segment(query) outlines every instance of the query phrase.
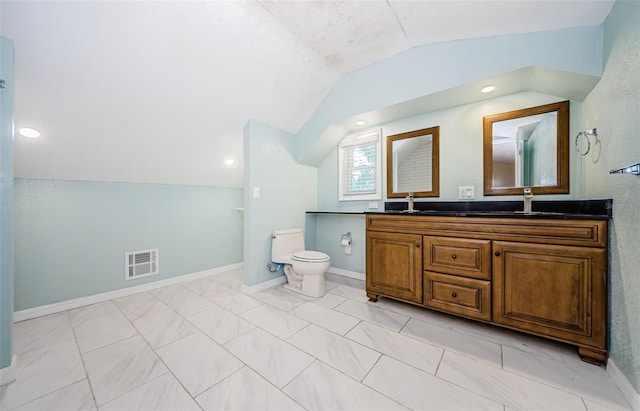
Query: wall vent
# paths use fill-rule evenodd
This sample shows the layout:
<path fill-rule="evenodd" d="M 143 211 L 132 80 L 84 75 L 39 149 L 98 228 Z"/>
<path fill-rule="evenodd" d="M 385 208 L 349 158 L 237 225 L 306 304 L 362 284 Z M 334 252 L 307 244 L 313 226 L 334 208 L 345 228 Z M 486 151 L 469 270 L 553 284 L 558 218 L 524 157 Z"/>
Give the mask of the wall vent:
<path fill-rule="evenodd" d="M 157 248 L 148 250 L 134 251 L 125 253 L 125 279 L 128 280 L 139 278 L 159 273 L 159 253 Z"/>

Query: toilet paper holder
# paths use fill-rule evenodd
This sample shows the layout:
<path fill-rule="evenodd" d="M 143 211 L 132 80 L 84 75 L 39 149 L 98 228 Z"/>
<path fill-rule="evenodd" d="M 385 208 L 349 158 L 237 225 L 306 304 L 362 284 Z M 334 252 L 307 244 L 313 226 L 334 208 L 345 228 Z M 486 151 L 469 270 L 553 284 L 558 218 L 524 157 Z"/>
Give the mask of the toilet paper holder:
<path fill-rule="evenodd" d="M 347 233 L 342 235 L 341 238 L 341 245 L 344 247 L 351 246 L 352 238 L 351 233 L 349 232 Z"/>

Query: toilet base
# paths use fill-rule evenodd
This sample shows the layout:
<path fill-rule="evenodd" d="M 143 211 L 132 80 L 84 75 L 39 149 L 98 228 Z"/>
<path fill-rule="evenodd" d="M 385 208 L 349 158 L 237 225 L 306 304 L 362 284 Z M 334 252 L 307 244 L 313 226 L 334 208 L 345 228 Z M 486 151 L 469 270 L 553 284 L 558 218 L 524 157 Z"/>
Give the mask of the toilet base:
<path fill-rule="evenodd" d="M 305 275 L 303 279 L 301 288 L 294 287 L 289 283 L 284 284 L 284 288 L 288 289 L 301 294 L 311 297 L 316 297 L 314 298 L 323 297 L 326 293 L 326 289 L 325 278 L 324 274 L 320 275 Z"/>

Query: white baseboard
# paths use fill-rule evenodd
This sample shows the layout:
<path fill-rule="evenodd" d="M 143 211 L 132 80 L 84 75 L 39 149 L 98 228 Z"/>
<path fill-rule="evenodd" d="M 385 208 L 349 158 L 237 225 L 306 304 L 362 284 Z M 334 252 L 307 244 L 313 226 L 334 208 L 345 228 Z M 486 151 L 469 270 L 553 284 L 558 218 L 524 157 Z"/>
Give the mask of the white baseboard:
<path fill-rule="evenodd" d="M 364 273 L 361 273 L 342 269 L 331 267 L 327 270 L 327 273 L 335 274 L 338 275 L 355 279 L 365 281 L 366 277 Z"/>
<path fill-rule="evenodd" d="M 264 290 L 270 288 L 286 283 L 287 281 L 285 275 L 280 276 L 275 278 L 252 286 L 247 286 L 243 284 L 241 288 L 241 291 L 246 294 L 253 294 Z"/>
<path fill-rule="evenodd" d="M 131 295 L 164 287 L 193 280 L 218 273 L 236 270 L 243 268 L 243 262 L 224 266 L 153 282 L 93 295 L 27 309 L 14 312 L 14 322 L 18 322 L 34 318 L 52 314 L 76 308 Z"/>
<path fill-rule="evenodd" d="M 264 290 L 270 288 L 286 283 L 287 281 L 285 276 L 282 275 L 273 279 L 251 286 L 242 285 L 241 291 L 246 294 L 253 294 Z M 341 269 L 335 268 L 330 267 L 326 272 L 329 273 L 360 280 L 365 280 L 365 274 Z"/>
<path fill-rule="evenodd" d="M 634 388 L 623 373 L 617 366 L 611 358 L 609 358 L 606 369 L 609 374 L 614 382 L 618 387 L 626 400 L 630 405 L 632 410 L 640 410 L 640 395 Z"/>
<path fill-rule="evenodd" d="M 0 386 L 10 384 L 16 380 L 17 372 L 17 356 L 13 354 L 11 365 L 7 367 L 0 369 Z"/>

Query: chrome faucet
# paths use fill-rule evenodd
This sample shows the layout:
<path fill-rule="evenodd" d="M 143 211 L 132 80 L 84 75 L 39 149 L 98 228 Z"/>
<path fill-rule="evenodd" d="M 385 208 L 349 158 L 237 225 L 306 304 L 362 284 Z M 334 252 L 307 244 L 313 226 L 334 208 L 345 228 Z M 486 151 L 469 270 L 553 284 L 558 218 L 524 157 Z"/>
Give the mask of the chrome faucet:
<path fill-rule="evenodd" d="M 406 198 L 406 199 L 408 203 L 408 207 L 407 211 L 409 212 L 413 212 L 414 210 L 414 194 L 413 192 L 409 192 Z"/>
<path fill-rule="evenodd" d="M 524 208 L 523 213 L 528 214 L 532 213 L 532 199 L 534 196 L 531 188 L 525 188 L 524 191 Z"/>

